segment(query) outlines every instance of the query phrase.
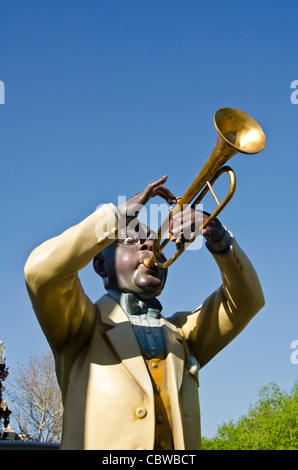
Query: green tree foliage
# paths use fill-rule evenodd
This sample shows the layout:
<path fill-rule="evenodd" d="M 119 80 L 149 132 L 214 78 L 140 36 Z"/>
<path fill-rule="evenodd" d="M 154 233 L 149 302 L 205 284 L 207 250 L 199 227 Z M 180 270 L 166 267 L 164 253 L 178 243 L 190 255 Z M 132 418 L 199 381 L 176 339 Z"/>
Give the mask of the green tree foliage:
<path fill-rule="evenodd" d="M 209 439 L 203 437 L 202 442 L 203 450 L 298 450 L 298 379 L 290 393 L 281 390 L 279 386 L 274 382 L 262 388 L 259 393 L 258 400 L 254 406 L 250 406 L 248 414 L 241 417 L 236 422 L 230 421 L 220 426 L 214 438 Z"/>

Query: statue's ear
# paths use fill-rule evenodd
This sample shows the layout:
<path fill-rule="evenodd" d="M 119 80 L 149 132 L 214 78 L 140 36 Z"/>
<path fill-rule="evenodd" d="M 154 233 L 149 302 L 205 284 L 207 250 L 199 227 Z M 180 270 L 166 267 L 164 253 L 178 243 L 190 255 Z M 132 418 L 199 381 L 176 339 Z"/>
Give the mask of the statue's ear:
<path fill-rule="evenodd" d="M 103 255 L 100 253 L 96 255 L 93 260 L 93 265 L 95 272 L 103 278 L 104 278 L 108 275 L 107 274 L 104 267 L 104 263 L 105 259 Z"/>

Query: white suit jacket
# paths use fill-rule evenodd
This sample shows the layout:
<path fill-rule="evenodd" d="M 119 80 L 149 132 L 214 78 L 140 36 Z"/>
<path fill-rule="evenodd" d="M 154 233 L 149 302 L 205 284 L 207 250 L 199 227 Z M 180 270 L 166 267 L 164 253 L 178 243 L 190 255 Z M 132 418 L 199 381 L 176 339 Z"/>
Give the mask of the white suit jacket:
<path fill-rule="evenodd" d="M 118 303 L 110 295 L 105 295 L 95 304 L 87 297 L 81 285 L 78 275 L 79 270 L 88 264 L 99 251 L 112 242 L 111 235 L 117 235 L 117 218 L 110 205 L 105 205 L 77 225 L 38 247 L 30 254 L 25 267 L 25 279 L 34 310 L 55 356 L 57 377 L 62 393 L 64 413 L 62 449 L 100 449 L 111 450 L 154 449 L 155 425 L 154 399 L 151 380 L 130 322 Z M 167 375 L 171 414 L 171 426 L 176 450 L 194 450 L 200 448 L 200 417 L 197 376 L 189 372 L 186 361 L 189 355 L 195 356 L 202 367 L 208 362 L 239 333 L 264 304 L 263 293 L 257 276 L 249 260 L 232 237 L 230 249 L 224 253 L 213 255 L 222 274 L 223 284 L 197 309 L 192 312 L 179 312 L 163 321 L 167 353 Z"/>

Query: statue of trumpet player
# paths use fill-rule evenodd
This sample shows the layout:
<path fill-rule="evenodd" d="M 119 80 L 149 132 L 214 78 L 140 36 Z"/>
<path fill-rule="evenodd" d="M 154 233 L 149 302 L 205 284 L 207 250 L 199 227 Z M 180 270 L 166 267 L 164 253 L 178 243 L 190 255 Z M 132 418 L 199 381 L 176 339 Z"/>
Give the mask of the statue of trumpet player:
<path fill-rule="evenodd" d="M 233 235 L 222 226 L 218 219 L 214 219 L 203 231 L 207 248 L 217 264 L 222 276 L 222 285 L 193 311 L 178 312 L 166 318 L 161 313 L 162 307 L 158 299 L 166 284 L 167 270 L 154 263 L 147 267 L 143 260 L 152 257 L 154 235 L 147 226 L 136 222 L 139 208 L 149 202 L 152 197 L 159 196 L 171 204 L 176 200 L 174 196 L 164 184 L 167 177 L 163 177 L 117 207 L 112 204 L 103 205 L 81 222 L 35 249 L 28 258 L 25 268 L 25 279 L 35 313 L 54 354 L 58 381 L 61 388 L 64 408 L 62 449 L 149 450 L 195 450 L 201 447 L 198 387 L 198 371 L 238 335 L 264 304 L 262 289 L 255 270 L 247 257 L 238 245 Z M 80 282 L 79 271 L 93 260 L 94 270 L 103 280 L 106 292 L 95 304 L 87 297 Z M 182 217 L 172 217 L 170 225 L 170 238 L 182 233 L 196 223 L 197 218 L 205 219 L 209 216 L 194 209 L 187 209 Z M 196 253 L 193 252 L 194 271 L 197 262 Z"/>

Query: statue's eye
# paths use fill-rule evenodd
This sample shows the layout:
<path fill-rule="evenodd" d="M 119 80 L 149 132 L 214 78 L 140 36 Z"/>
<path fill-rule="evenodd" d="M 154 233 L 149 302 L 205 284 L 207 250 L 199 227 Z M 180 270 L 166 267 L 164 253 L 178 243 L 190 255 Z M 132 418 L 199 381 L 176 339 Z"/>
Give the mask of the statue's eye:
<path fill-rule="evenodd" d="M 129 236 L 126 236 L 123 242 L 125 244 L 132 244 L 136 242 L 137 240 L 136 241 L 133 237 Z"/>

